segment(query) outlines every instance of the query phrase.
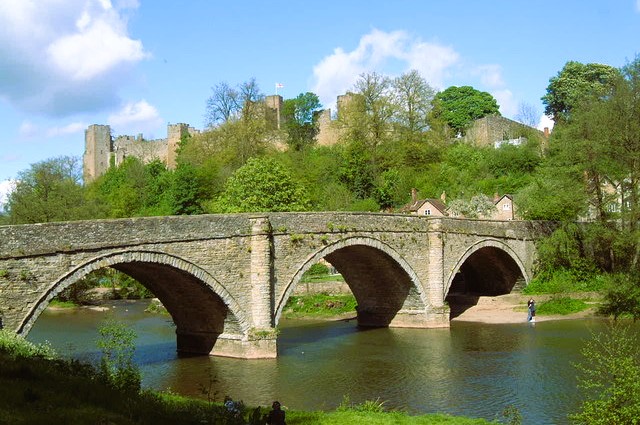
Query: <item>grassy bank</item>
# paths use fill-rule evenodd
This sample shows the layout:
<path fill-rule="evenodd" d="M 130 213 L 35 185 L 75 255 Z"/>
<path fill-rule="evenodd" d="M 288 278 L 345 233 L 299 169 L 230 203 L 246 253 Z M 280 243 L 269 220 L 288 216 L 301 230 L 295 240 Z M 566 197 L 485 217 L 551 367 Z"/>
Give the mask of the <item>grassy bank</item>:
<path fill-rule="evenodd" d="M 187 398 L 168 393 L 162 393 L 148 390 L 136 391 L 126 391 L 118 390 L 103 380 L 92 366 L 77 362 L 58 359 L 53 351 L 46 345 L 36 345 L 5 331 L 0 332 L 0 423 L 23 424 L 155 424 L 261 424 L 260 417 L 267 413 L 268 409 L 245 408 L 243 419 L 231 416 L 222 405 L 204 400 Z M 423 424 L 478 425 L 491 423 L 485 420 L 439 415 L 410 416 L 401 412 L 383 412 L 381 403 L 372 402 L 359 405 L 346 405 L 333 412 L 313 412 L 287 411 L 287 421 L 288 425 L 305 424 L 334 425 L 379 424 Z"/>

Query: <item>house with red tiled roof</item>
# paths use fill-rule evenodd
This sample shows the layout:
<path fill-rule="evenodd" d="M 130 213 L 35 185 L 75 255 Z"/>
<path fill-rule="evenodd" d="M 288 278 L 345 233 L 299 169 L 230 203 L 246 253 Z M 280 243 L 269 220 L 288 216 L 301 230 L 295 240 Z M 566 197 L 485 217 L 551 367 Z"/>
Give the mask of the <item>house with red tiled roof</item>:
<path fill-rule="evenodd" d="M 412 199 L 410 203 L 401 208 L 400 212 L 402 212 L 416 215 L 435 216 L 447 216 L 446 206 L 442 200 L 434 198 L 418 199 L 416 189 L 412 189 Z"/>

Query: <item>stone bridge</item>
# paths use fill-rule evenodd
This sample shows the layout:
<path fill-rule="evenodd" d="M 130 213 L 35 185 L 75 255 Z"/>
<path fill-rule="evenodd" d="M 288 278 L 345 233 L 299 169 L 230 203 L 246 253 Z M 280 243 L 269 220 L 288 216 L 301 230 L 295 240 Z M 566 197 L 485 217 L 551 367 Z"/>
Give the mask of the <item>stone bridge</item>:
<path fill-rule="evenodd" d="M 286 303 L 305 271 L 322 258 L 331 263 L 345 278 L 357 301 L 358 326 L 448 327 L 455 294 L 500 295 L 529 283 L 536 256 L 534 241 L 547 232 L 548 225 L 540 222 L 472 220 L 369 213 L 330 213 L 318 212 L 182 216 L 67 222 L 0 227 L 0 316 L 6 328 L 25 335 L 53 298 L 63 290 L 97 269 L 111 267 L 136 279 L 157 296 L 167 309 L 176 325 L 177 349 L 183 352 L 250 358 L 276 357 L 277 326 Z"/>

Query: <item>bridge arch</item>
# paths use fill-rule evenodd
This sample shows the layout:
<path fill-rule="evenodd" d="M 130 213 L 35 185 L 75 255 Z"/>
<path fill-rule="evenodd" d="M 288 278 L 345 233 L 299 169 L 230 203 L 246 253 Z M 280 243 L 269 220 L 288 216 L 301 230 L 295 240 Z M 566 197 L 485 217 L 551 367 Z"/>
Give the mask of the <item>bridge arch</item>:
<path fill-rule="evenodd" d="M 285 288 L 281 297 L 276 301 L 275 316 L 275 325 L 279 322 L 284 306 L 301 280 L 304 273 L 314 264 L 323 258 L 330 262 L 342 275 L 356 298 L 358 321 L 358 326 L 376 326 L 422 327 L 420 315 L 426 311 L 427 298 L 423 292 L 419 279 L 411 267 L 396 250 L 382 241 L 367 237 L 349 237 L 323 247 L 309 255 L 300 266 Z"/>
<path fill-rule="evenodd" d="M 460 257 L 453 268 L 445 284 L 445 296 L 450 296 L 454 293 L 459 293 L 481 295 L 501 295 L 510 293 L 519 281 L 524 280 L 525 286 L 531 280 L 523 261 L 513 249 L 506 243 L 498 239 L 488 238 L 479 241 L 470 246 Z"/>
<path fill-rule="evenodd" d="M 216 280 L 211 274 L 187 260 L 162 252 L 143 250 L 123 250 L 102 254 L 79 265 L 56 280 L 40 298 L 19 326 L 18 333 L 26 335 L 41 313 L 60 292 L 92 272 L 106 267 L 110 267 L 127 274 L 137 280 L 159 298 L 170 314 L 176 326 L 178 352 L 210 353 L 219 334 L 245 334 L 250 327 L 247 315 L 227 289 Z"/>

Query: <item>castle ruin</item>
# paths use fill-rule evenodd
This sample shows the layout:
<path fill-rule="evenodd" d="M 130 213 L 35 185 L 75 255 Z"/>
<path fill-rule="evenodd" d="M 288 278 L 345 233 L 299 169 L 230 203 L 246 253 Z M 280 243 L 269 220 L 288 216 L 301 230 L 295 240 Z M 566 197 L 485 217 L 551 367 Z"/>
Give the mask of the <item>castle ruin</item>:
<path fill-rule="evenodd" d="M 110 125 L 90 125 L 85 131 L 85 150 L 83 160 L 83 176 L 85 184 L 91 181 L 106 173 L 111 166 L 118 166 L 128 157 L 135 157 L 146 163 L 156 160 L 162 161 L 169 169 L 174 169 L 176 165 L 176 154 L 181 138 L 186 135 L 193 135 L 200 132 L 194 128 L 182 123 L 167 125 L 167 139 L 145 140 L 141 133 L 136 136 L 124 135 L 113 138 Z"/>
<path fill-rule="evenodd" d="M 156 160 L 162 161 L 170 169 L 174 169 L 176 165 L 176 153 L 182 136 L 199 134 L 200 131 L 183 123 L 167 125 L 167 139 L 145 140 L 141 133 L 136 136 L 124 135 L 113 137 L 110 126 L 94 124 L 89 126 L 85 131 L 85 150 L 83 160 L 83 177 L 85 183 L 89 183 L 107 172 L 110 167 L 119 165 L 128 157 L 135 157 L 146 163 Z M 340 132 L 333 124 L 330 108 L 318 112 L 318 133 L 316 137 L 317 145 L 328 146 L 335 144 L 339 138 Z M 266 115 L 268 122 L 273 123 L 274 128 L 279 130 L 283 121 L 282 113 L 283 99 L 279 94 L 265 97 Z M 338 96 L 338 110 L 350 95 Z M 284 143 L 278 143 L 278 146 L 284 148 Z"/>

